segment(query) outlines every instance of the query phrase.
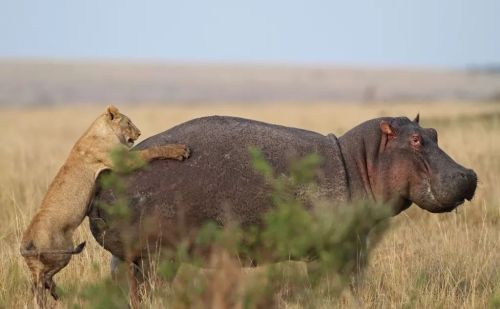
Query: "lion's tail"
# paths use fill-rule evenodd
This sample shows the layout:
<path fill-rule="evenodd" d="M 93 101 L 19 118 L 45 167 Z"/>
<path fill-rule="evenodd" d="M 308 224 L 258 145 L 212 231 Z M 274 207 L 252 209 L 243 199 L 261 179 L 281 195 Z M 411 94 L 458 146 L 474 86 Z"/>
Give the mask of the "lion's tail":
<path fill-rule="evenodd" d="M 38 251 L 34 246 L 32 241 L 31 241 L 25 246 L 21 247 L 20 252 L 23 257 L 31 257 L 49 254 L 68 254 L 72 255 L 81 253 L 85 247 L 86 243 L 85 241 L 81 243 L 76 247 L 72 249 L 68 250 L 52 250 Z"/>

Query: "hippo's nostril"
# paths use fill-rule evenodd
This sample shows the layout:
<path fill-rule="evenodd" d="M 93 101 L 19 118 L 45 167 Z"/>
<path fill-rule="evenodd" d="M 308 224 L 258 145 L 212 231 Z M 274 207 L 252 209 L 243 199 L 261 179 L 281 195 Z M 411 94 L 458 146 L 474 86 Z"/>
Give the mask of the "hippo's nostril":
<path fill-rule="evenodd" d="M 474 171 L 469 169 L 468 171 L 468 175 L 470 179 L 472 179 L 477 182 L 477 175 Z"/>
<path fill-rule="evenodd" d="M 460 171 L 458 174 L 459 177 L 464 178 L 468 180 L 472 180 L 475 176 L 474 172 L 470 171 L 472 170 L 467 170 L 465 171 Z"/>

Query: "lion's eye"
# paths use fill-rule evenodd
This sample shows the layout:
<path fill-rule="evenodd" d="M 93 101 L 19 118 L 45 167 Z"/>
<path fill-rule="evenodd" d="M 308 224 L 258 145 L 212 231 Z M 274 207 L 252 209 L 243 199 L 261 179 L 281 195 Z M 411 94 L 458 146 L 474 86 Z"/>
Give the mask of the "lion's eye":
<path fill-rule="evenodd" d="M 411 138 L 411 145 L 414 146 L 420 146 L 421 144 L 421 136 L 419 135 L 413 135 Z"/>

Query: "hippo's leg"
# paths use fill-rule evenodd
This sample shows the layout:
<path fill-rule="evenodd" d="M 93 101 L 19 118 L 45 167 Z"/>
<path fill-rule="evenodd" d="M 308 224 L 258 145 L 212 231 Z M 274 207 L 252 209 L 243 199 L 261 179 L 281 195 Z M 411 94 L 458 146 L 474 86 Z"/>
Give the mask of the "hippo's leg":
<path fill-rule="evenodd" d="M 124 275 L 125 266 L 125 261 L 124 261 L 118 257 L 113 255 L 110 260 L 110 272 L 111 278 L 115 281 L 119 281 Z M 134 273 L 137 281 L 142 282 L 146 280 L 149 274 L 149 270 L 143 262 L 136 264 L 134 262 Z"/>
<path fill-rule="evenodd" d="M 123 263 L 123 261 L 117 257 L 113 255 L 110 260 L 110 270 L 111 278 L 116 281 L 118 280 L 119 276 L 119 269 L 120 267 Z"/>
<path fill-rule="evenodd" d="M 142 299 L 139 291 L 141 287 L 145 289 L 147 295 L 149 291 L 149 286 L 146 281 L 150 278 L 150 264 L 145 261 L 140 259 L 132 262 L 126 261 L 123 262 L 118 259 L 118 263 L 122 263 L 126 265 L 127 277 L 129 287 L 129 291 L 130 303 L 132 308 L 137 308 Z"/>
<path fill-rule="evenodd" d="M 126 261 L 127 265 L 127 273 L 129 288 L 129 297 L 131 308 L 135 309 L 140 307 L 139 306 L 139 297 L 138 284 L 135 273 L 135 263 L 131 261 Z"/>
<path fill-rule="evenodd" d="M 147 290 L 148 290 L 148 285 L 144 285 L 149 278 L 149 264 L 142 260 L 140 260 L 133 262 L 124 261 L 113 255 L 110 260 L 110 271 L 112 279 L 117 282 L 128 282 L 129 297 L 131 308 L 137 308 L 141 300 L 141 296 L 139 292 L 141 286 Z"/>

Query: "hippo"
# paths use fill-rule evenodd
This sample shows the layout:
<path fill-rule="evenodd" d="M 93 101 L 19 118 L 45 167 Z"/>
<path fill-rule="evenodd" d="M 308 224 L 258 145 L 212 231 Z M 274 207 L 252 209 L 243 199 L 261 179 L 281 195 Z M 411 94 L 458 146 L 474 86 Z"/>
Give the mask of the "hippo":
<path fill-rule="evenodd" d="M 385 203 L 395 215 L 405 210 L 413 203 L 432 213 L 449 212 L 473 197 L 477 186 L 477 177 L 475 172 L 458 164 L 438 146 L 438 136 L 435 129 L 420 127 L 418 115 L 414 120 L 403 117 L 386 117 L 369 120 L 355 127 L 338 138 L 332 134 L 324 135 L 310 131 L 229 116 L 211 116 L 188 121 L 147 139 L 134 148 L 139 149 L 175 143 L 188 144 L 192 151 L 191 157 L 183 162 L 164 160 L 151 162 L 148 168 L 136 171 L 124 177 L 127 185 L 125 191 L 130 200 L 131 222 L 125 226 L 114 226 L 109 223 L 109 216 L 106 207 L 113 207 L 116 197 L 112 190 L 97 189 L 88 213 L 91 231 L 97 242 L 119 259 L 137 262 L 149 254 L 148 246 L 153 243 L 169 248 L 176 248 L 181 240 L 198 230 L 208 220 L 224 227 L 229 217 L 244 226 L 260 224 L 265 213 L 272 207 L 271 188 L 262 175 L 253 168 L 249 153 L 249 147 L 258 147 L 277 175 L 288 174 L 291 162 L 312 153 L 319 154 L 323 159 L 315 178 L 320 196 L 336 203 L 345 203 L 363 200 Z M 126 229 L 136 247 L 133 253 L 126 253 L 121 234 Z M 142 234 L 144 224 L 154 233 Z M 142 220 L 148 217 L 154 220 Z"/>

